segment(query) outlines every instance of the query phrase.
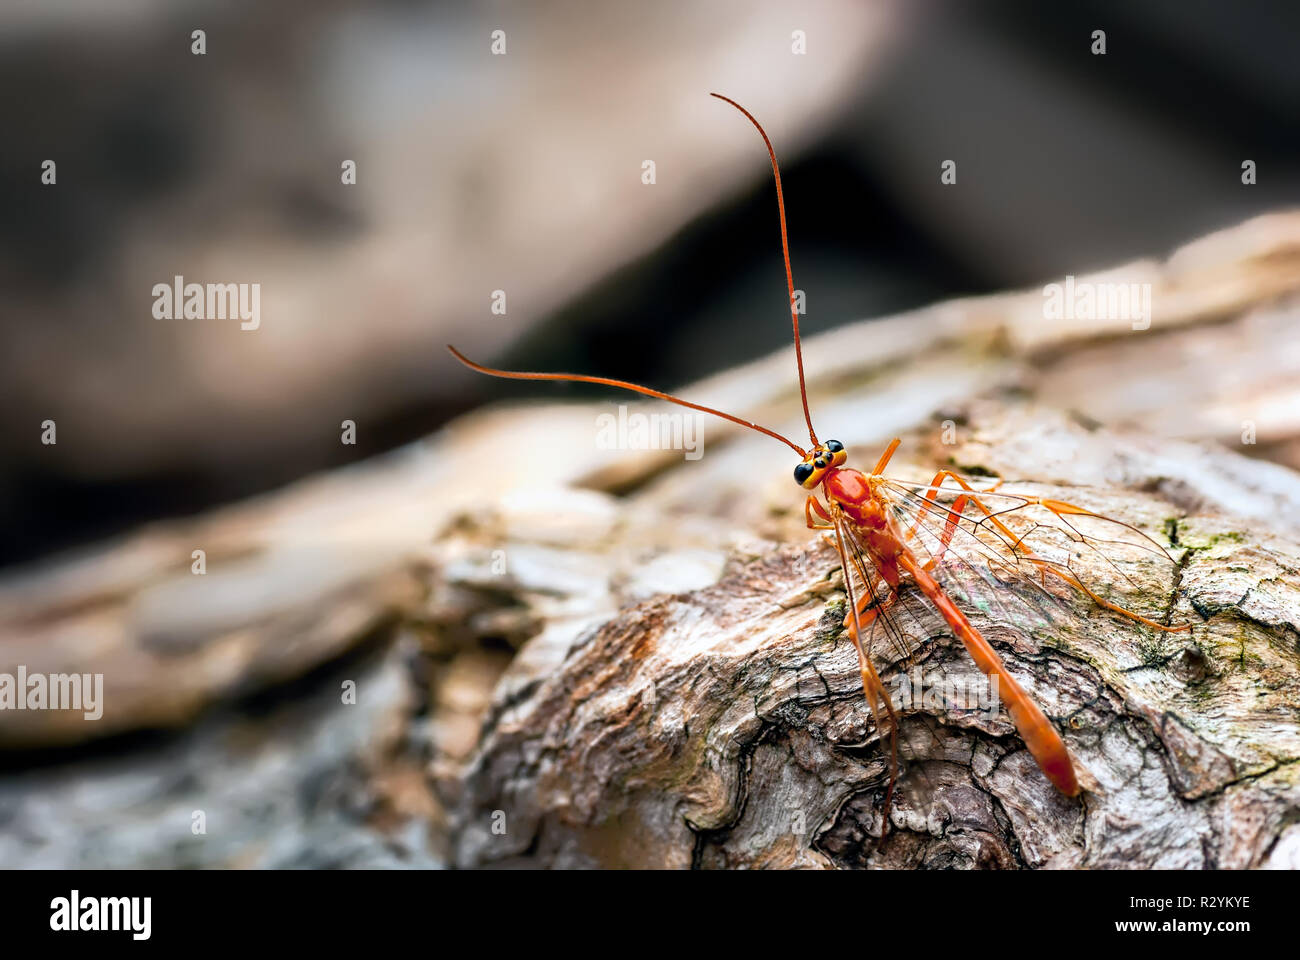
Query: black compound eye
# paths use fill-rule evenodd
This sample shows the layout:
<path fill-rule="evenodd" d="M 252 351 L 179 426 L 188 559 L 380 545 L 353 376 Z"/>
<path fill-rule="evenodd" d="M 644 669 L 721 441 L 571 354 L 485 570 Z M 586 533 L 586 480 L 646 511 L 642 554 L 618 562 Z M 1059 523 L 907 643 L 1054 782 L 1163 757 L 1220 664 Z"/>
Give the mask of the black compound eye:
<path fill-rule="evenodd" d="M 801 485 L 806 482 L 813 472 L 813 467 L 809 464 L 804 462 L 797 465 L 794 469 L 794 477 L 797 483 Z"/>
<path fill-rule="evenodd" d="M 836 440 L 827 440 L 824 447 L 832 454 L 842 452 L 844 449 L 843 444 Z"/>

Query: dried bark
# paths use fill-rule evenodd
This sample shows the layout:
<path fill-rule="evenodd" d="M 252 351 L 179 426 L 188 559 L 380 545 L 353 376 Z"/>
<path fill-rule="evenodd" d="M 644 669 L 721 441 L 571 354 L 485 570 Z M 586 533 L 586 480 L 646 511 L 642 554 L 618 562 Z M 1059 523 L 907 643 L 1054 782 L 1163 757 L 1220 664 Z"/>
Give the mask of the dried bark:
<path fill-rule="evenodd" d="M 559 866 L 701 866 L 1242 867 L 1295 864 L 1300 837 L 1293 823 L 1300 804 L 1300 732 L 1295 705 L 1300 694 L 1300 549 L 1294 540 L 1241 526 L 1215 511 L 1190 510 L 1159 491 L 1175 462 L 1194 472 L 1242 470 L 1236 456 L 1093 431 L 1042 410 L 977 404 L 955 451 L 928 440 L 927 460 L 940 463 L 942 454 L 1004 474 L 1014 464 L 1032 473 L 1030 458 L 1058 463 L 1053 479 L 1035 493 L 1103 504 L 1111 514 L 1157 533 L 1166 525 L 1174 533 L 1177 581 L 1155 587 L 1175 598 L 1169 616 L 1194 625 L 1191 635 L 1163 634 L 1090 610 L 1080 628 L 1025 633 L 976 609 L 966 611 L 1062 729 L 1071 751 L 1100 785 L 1078 802 L 1059 795 L 1039 773 L 1006 717 L 925 707 L 905 712 L 899 731 L 905 755 L 889 843 L 880 844 L 880 812 L 888 774 L 887 749 L 863 699 L 853 651 L 839 626 L 845 610 L 836 552 L 822 534 L 801 544 L 733 552 L 717 584 L 648 599 L 587 630 L 548 659 L 519 658 L 507 673 L 458 800 L 457 862 L 465 866 L 514 861 Z M 969 657 L 936 616 L 921 624 L 916 663 L 928 677 L 974 677 Z M 629 525 L 606 543 L 607 556 L 633 554 L 641 533 Z M 891 664 L 890 647 L 882 642 L 874 650 L 878 663 Z M 506 833 L 493 833 L 493 811 L 505 812 Z M 509 555 L 526 544 L 506 538 L 497 545 Z M 1091 482 L 1099 469 L 1115 478 L 1104 488 Z"/>
<path fill-rule="evenodd" d="M 605 450 L 593 442 L 604 403 L 487 410 L 455 423 L 425 444 L 195 519 L 158 524 L 95 551 L 0 581 L 0 668 L 105 673 L 105 715 L 95 724 L 53 710 L 0 716 L 4 747 L 57 749 L 119 733 L 171 726 L 216 770 L 241 770 L 247 756 L 221 747 L 233 721 L 210 715 L 249 696 L 300 698 L 295 682 L 363 645 L 405 635 L 415 652 L 359 694 L 388 697 L 399 673 L 409 694 L 381 748 L 304 746 L 270 720 L 242 719 L 233 730 L 258 729 L 272 755 L 318 758 L 282 783 L 362 782 L 379 803 L 338 802 L 323 820 L 376 838 L 428 824 L 434 861 L 461 864 L 720 866 L 1256 866 L 1300 863 L 1297 686 L 1300 682 L 1300 477 L 1289 468 L 1300 445 L 1299 363 L 1284 346 L 1300 309 L 1300 216 L 1287 213 L 1199 241 L 1165 262 L 1121 269 L 1154 284 L 1152 330 L 1044 323 L 1040 290 L 952 303 L 843 329 L 806 342 L 816 423 L 867 467 L 891 435 L 905 437 L 890 473 L 926 481 L 940 463 L 1035 485 L 1176 539 L 1177 579 L 1152 591 L 1193 634 L 1159 635 L 1093 610 L 1083 629 L 1030 635 L 968 610 L 1104 790 L 1070 802 L 1048 787 L 1005 720 L 921 708 L 903 720 L 907 756 L 889 844 L 877 842 L 885 762 L 844 635 L 835 555 L 805 528 L 788 450 L 760 435 L 709 423 L 702 460 L 674 451 Z M 12 835 L 38 839 L 0 851 L 7 865 L 104 865 L 117 862 L 87 838 L 118 823 L 173 823 L 187 835 L 182 807 L 244 803 L 202 783 L 171 807 L 143 804 L 160 772 L 146 750 L 123 753 L 108 770 L 70 754 L 54 773 L 0 783 Z M 797 436 L 801 424 L 789 351 L 680 391 Z M 141 847 L 140 864 L 307 863 L 301 848 L 320 832 L 287 814 L 243 825 L 219 847 Z M 955 676 L 974 669 L 939 621 L 921 623 L 920 665 Z M 337 704 L 303 716 L 322 731 L 370 722 Z M 1213 441 L 1239 440 L 1230 416 L 1256 420 L 1260 443 L 1234 454 Z M 259 860 L 260 841 L 289 830 L 300 846 Z M 104 815 L 98 820 L 59 804 L 74 794 Z M 411 758 L 423 757 L 429 784 L 412 783 Z M 208 574 L 191 573 L 192 550 L 206 549 Z M 1149 399 L 1176 397 L 1176 415 Z M 959 442 L 942 443 L 948 420 Z"/>
<path fill-rule="evenodd" d="M 1297 219 L 1278 216 L 1202 241 L 1168 261 L 1109 272 L 1143 277 L 1155 286 L 1153 330 L 1043 323 L 1040 292 L 953 304 L 888 324 L 838 331 L 809 345 L 814 407 L 823 435 L 842 439 L 865 467 L 892 432 L 908 437 L 893 470 L 921 481 L 946 464 L 1040 484 L 1035 492 L 1087 502 L 1153 533 L 1172 532 L 1179 561 L 1170 617 L 1194 625 L 1191 636 L 1158 634 L 1094 610 L 1085 629 L 1035 637 L 968 610 L 1028 689 L 1062 725 L 1069 746 L 1099 785 L 1080 802 L 1058 796 L 1038 772 L 1008 722 L 923 709 L 906 716 L 899 732 L 909 754 L 893 815 L 894 839 L 881 847 L 879 819 L 887 772 L 883 745 L 862 697 L 853 655 L 838 628 L 843 612 L 833 550 L 805 531 L 787 455 L 761 437 L 735 436 L 703 462 L 679 465 L 656 453 L 589 472 L 581 482 L 622 492 L 596 540 L 552 542 L 537 559 L 529 509 L 508 506 L 456 544 L 470 553 L 486 544 L 524 561 L 514 579 L 495 580 L 517 618 L 542 628 L 507 672 L 464 780 L 443 785 L 456 810 L 456 862 L 652 866 L 933 866 L 1244 867 L 1300 863 L 1297 696 L 1300 685 L 1300 483 L 1294 473 L 1177 436 L 1226 436 L 1223 395 L 1194 388 L 1209 372 L 1239 387 L 1225 402 L 1272 413 L 1262 439 L 1285 452 L 1300 423 L 1284 399 L 1297 389 L 1296 358 L 1269 347 L 1296 320 Z M 720 378 L 690 395 L 798 434 L 792 365 L 787 354 Z M 1110 432 L 1027 401 L 1027 395 L 1124 423 L 1150 417 L 1150 405 L 1119 415 L 1112 371 L 1121 363 L 1129 396 L 1178 396 L 1178 415 L 1153 419 L 1158 432 Z M 974 674 L 968 658 L 937 618 L 925 628 L 919 661 L 926 673 Z M 552 530 L 591 529 L 592 505 L 558 498 L 545 509 Z M 452 569 L 449 580 L 485 590 L 492 581 Z M 938 443 L 944 419 L 961 426 L 955 448 Z M 571 579 L 555 582 L 562 559 Z"/>

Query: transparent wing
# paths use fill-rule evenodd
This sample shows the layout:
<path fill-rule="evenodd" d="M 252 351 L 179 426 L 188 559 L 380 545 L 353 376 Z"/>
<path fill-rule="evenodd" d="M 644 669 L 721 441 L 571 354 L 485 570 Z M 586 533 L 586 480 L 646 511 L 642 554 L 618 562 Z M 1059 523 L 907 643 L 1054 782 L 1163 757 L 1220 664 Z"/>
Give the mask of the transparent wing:
<path fill-rule="evenodd" d="M 878 648 L 876 640 L 885 639 L 892 654 L 890 665 L 905 669 L 911 666 L 917 647 L 936 632 L 946 630 L 941 618 L 926 598 L 910 584 L 905 582 L 896 590 L 877 572 L 868 549 L 853 524 L 841 516 L 837 520 L 851 570 L 846 569 L 845 574 L 853 576 L 853 593 L 858 600 L 865 649 L 869 654 Z"/>
<path fill-rule="evenodd" d="M 962 712 L 962 705 L 939 706 L 914 683 L 922 678 L 912 672 L 917 648 L 929 638 L 950 634 L 946 623 L 921 592 L 905 581 L 896 590 L 880 574 L 856 529 L 832 503 L 837 529 L 843 548 L 844 576 L 851 581 L 850 602 L 857 599 L 864 651 L 867 657 L 888 650 L 892 655 L 887 663 L 874 659 L 884 695 L 889 698 L 888 716 L 872 707 L 879 730 L 889 738 L 892 755 L 891 774 L 877 808 L 883 821 L 888 819 L 896 785 L 902 789 L 903 824 L 918 816 L 929 823 L 935 784 L 926 768 L 933 763 L 964 762 L 972 750 L 971 735 L 958 728 L 948 729 L 946 714 Z M 916 777 L 921 789 L 909 787 L 908 777 Z M 982 701 L 981 710 L 990 708 Z"/>
<path fill-rule="evenodd" d="M 963 487 L 950 480 L 938 485 L 910 485 L 881 478 L 874 491 L 888 507 L 907 546 L 958 604 L 979 610 L 1014 627 L 1053 628 L 1086 620 L 1097 607 L 1161 630 L 1184 629 L 1164 623 L 1170 603 L 1176 562 L 1159 542 L 1136 527 L 1065 501 Z"/>

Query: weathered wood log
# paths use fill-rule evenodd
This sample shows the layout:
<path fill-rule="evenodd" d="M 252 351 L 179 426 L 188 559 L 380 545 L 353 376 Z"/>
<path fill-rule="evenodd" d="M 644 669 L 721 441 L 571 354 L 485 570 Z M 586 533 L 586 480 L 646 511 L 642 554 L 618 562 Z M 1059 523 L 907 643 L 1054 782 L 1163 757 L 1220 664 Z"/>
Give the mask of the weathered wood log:
<path fill-rule="evenodd" d="M 966 611 L 1059 725 L 1074 755 L 1100 785 L 1081 800 L 1063 798 L 1040 774 L 1004 715 L 919 706 L 902 714 L 903 769 L 888 843 L 880 844 L 880 811 L 888 775 L 888 746 L 863 698 L 854 654 L 840 627 L 845 610 L 836 552 L 823 535 L 801 544 L 733 552 L 717 584 L 648 599 L 579 634 L 547 658 L 520 657 L 509 669 L 458 798 L 457 861 L 464 866 L 514 861 L 559 866 L 1084 866 L 1239 867 L 1296 864 L 1300 834 L 1291 824 L 1300 805 L 1300 722 L 1300 546 L 1257 525 L 1247 529 L 1215 509 L 1192 509 L 1159 491 L 1172 474 L 1236 473 L 1245 493 L 1253 465 L 1236 455 L 1093 431 L 1047 411 L 990 405 L 972 409 L 964 442 L 947 448 L 922 431 L 910 437 L 932 467 L 952 460 L 1009 477 L 1047 476 L 1033 493 L 1087 502 L 1157 534 L 1173 532 L 1177 580 L 1157 587 L 1175 598 L 1170 617 L 1194 624 L 1191 635 L 1159 633 L 1085 605 L 1082 623 L 1031 634 L 976 609 Z M 921 645 L 916 664 L 930 681 L 977 675 L 964 650 L 936 615 L 928 621 L 901 621 Z M 626 556 L 641 535 L 629 526 L 606 545 L 607 557 Z M 896 658 L 883 640 L 874 650 L 889 685 Z M 507 556 L 523 544 L 498 541 Z"/>
<path fill-rule="evenodd" d="M 806 342 L 816 422 L 866 466 L 893 434 L 906 438 L 890 473 L 927 481 L 938 464 L 981 470 L 1098 505 L 1160 537 L 1174 532 L 1181 566 L 1168 615 L 1193 624 L 1192 636 L 1158 635 L 1094 610 L 1085 629 L 1038 635 L 969 611 L 1105 791 L 1067 802 L 1047 787 L 1004 718 L 921 708 L 904 716 L 904 774 L 890 843 L 879 846 L 882 740 L 864 703 L 844 634 L 834 556 L 805 528 L 787 449 L 725 424 L 706 424 L 702 459 L 686 460 L 680 450 L 604 449 L 594 441 L 608 403 L 501 408 L 473 414 L 416 447 L 200 517 L 155 525 L 83 555 L 7 576 L 0 584 L 0 668 L 104 673 L 105 715 L 95 723 L 59 710 L 0 714 L 0 739 L 7 748 L 55 747 L 153 727 L 195 728 L 195 751 L 220 741 L 200 717 L 248 695 L 302 697 L 294 682 L 366 643 L 403 635 L 419 642 L 405 673 L 411 705 L 381 757 L 365 760 L 363 780 L 381 795 L 410 795 L 382 816 L 343 810 L 344 822 L 385 835 L 418 819 L 453 863 L 724 865 L 1295 865 L 1300 853 L 1296 806 L 1300 479 L 1287 467 L 1223 450 L 1215 440 L 1295 466 L 1300 422 L 1291 403 L 1300 374 L 1283 332 L 1295 328 L 1300 292 L 1300 216 L 1286 213 L 1198 241 L 1163 264 L 1140 265 L 1153 287 L 1151 329 L 1045 322 L 1041 290 L 968 300 L 841 329 Z M 123 755 L 107 773 L 72 756 L 56 775 L 22 781 L 14 830 L 45 841 L 4 851 L 13 864 L 106 865 L 73 836 L 36 821 L 77 783 L 93 794 L 157 780 L 148 750 Z M 801 426 L 789 351 L 680 391 L 796 436 Z M 954 677 L 974 669 L 938 621 L 922 622 L 918 665 Z M 247 843 L 176 853 L 176 863 L 225 863 L 287 823 L 241 821 Z M 351 778 L 364 751 L 325 751 L 312 778 Z M 134 805 L 106 803 L 105 824 L 69 814 L 86 831 L 139 820 Z M 410 785 L 410 757 L 428 751 L 427 773 L 442 806 Z M 1238 415 L 1259 426 L 1255 447 L 1230 428 Z M 313 755 L 283 733 L 265 732 L 289 754 Z M 168 853 L 157 847 L 139 862 L 165 866 Z M 323 708 L 304 723 L 342 722 Z M 196 549 L 205 550 L 206 574 L 193 572 Z M 1180 414 L 1166 412 L 1158 397 L 1176 397 Z M 959 442 L 941 443 L 947 420 Z"/>
<path fill-rule="evenodd" d="M 427 835 L 437 826 L 417 756 L 400 747 L 409 735 L 412 693 L 402 647 L 372 651 L 340 663 L 319 683 L 248 709 L 224 709 L 176 735 L 152 738 L 114 751 L 89 752 L 0 777 L 0 864 L 9 869 L 241 868 L 438 867 L 443 861 Z M 355 703 L 340 704 L 340 683 L 345 680 L 357 685 Z"/>
<path fill-rule="evenodd" d="M 1296 321 L 1296 219 L 1278 216 L 1199 242 L 1170 260 L 1106 273 L 1154 284 L 1151 331 L 1139 336 L 1129 323 L 1045 324 L 1042 292 L 963 303 L 817 339 L 808 350 L 817 422 L 869 463 L 891 433 L 909 432 L 896 472 L 922 481 L 950 463 L 1044 485 L 1066 499 L 1087 499 L 1117 518 L 1178 537 L 1177 618 L 1195 624 L 1191 638 L 1157 634 L 1095 612 L 1076 636 L 1028 637 L 977 612 L 971 615 L 1065 728 L 1068 742 L 1101 787 L 1081 802 L 1065 801 L 1038 773 L 1004 717 L 991 721 L 922 710 L 905 718 L 900 734 L 913 754 L 894 813 L 895 840 L 881 848 L 879 814 L 887 773 L 879 734 L 862 699 L 854 657 L 840 634 L 834 553 L 805 534 L 784 451 L 766 440 L 723 428 L 726 447 L 700 463 L 673 467 L 672 454 L 650 453 L 586 474 L 579 482 L 625 493 L 607 505 L 609 537 L 597 547 L 552 543 L 553 565 L 529 560 L 504 595 L 533 613 L 542 630 L 509 669 L 464 782 L 443 785 L 456 811 L 457 863 L 696 865 L 1250 866 L 1298 862 L 1300 833 L 1288 826 L 1300 802 L 1296 776 L 1300 619 L 1300 483 L 1290 471 L 1176 438 L 1188 435 L 1242 441 L 1241 423 L 1214 422 L 1225 401 L 1194 384 L 1237 379 L 1236 397 L 1253 396 L 1276 451 L 1297 426 L 1286 402 L 1299 380 L 1294 356 L 1270 347 Z M 787 354 L 712 381 L 690 396 L 799 433 L 793 367 Z M 1149 417 L 1160 394 L 1182 397 L 1177 421 L 1160 410 L 1156 435 L 1095 431 L 1048 410 L 1007 403 L 1007 387 L 1122 423 Z M 922 668 L 951 676 L 974 670 L 938 620 L 927 625 Z M 507 557 L 535 549 L 509 505 L 482 535 Z M 594 512 L 588 504 L 553 505 L 548 522 L 558 531 Z M 965 424 L 957 448 L 939 446 L 935 412 Z M 1107 363 L 1127 374 L 1121 391 L 1144 402 L 1122 417 Z M 639 591 L 646 556 L 679 579 Z M 570 591 L 553 576 L 562 558 L 585 587 Z M 682 591 L 615 612 L 624 602 L 675 589 Z M 1233 250 L 1233 269 L 1207 254 Z M 1264 372 L 1249 388 L 1240 382 L 1253 369 Z M 991 406 L 966 400 L 1001 395 Z"/>

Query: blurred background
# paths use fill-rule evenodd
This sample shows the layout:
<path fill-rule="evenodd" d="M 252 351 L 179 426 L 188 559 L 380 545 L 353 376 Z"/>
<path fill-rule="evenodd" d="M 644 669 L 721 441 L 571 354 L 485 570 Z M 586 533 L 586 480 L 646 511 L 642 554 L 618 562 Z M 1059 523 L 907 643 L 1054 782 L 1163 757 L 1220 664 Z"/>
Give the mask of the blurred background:
<path fill-rule="evenodd" d="M 717 89 L 744 103 L 765 125 L 783 161 L 796 285 L 808 292 L 808 332 L 962 295 L 1025 286 L 1168 251 L 1191 238 L 1300 201 L 1298 9 L 1293 2 L 887 2 L 583 4 L 145 0 L 31 0 L 0 9 L 0 211 L 0 374 L 5 400 L 0 426 L 0 564 L 17 565 L 163 517 L 191 513 L 407 443 L 488 399 L 566 391 L 470 377 L 446 357 L 444 342 L 501 366 L 597 372 L 669 388 L 779 348 L 788 338 L 773 189 L 761 144 L 745 120 L 706 94 Z M 261 283 L 261 329 L 221 320 L 155 320 L 151 288 L 180 274 L 192 282 Z M 940 185 L 940 162 L 957 161 L 957 186 Z M 1241 160 L 1257 162 L 1258 185 L 1241 185 Z M 58 445 L 40 443 L 42 420 L 57 421 Z M 341 420 L 357 422 L 357 444 L 339 443 Z M 42 162 L 57 162 L 57 183 L 41 184 Z M 642 161 L 656 161 L 656 183 L 641 183 Z M 356 185 L 340 182 L 344 161 L 356 161 Z M 1106 55 L 1091 53 L 1095 29 L 1106 31 Z M 492 54 L 492 30 L 504 30 L 506 54 Z M 193 30 L 205 31 L 206 53 L 192 54 Z M 496 289 L 507 294 L 505 315 L 490 311 Z"/>

